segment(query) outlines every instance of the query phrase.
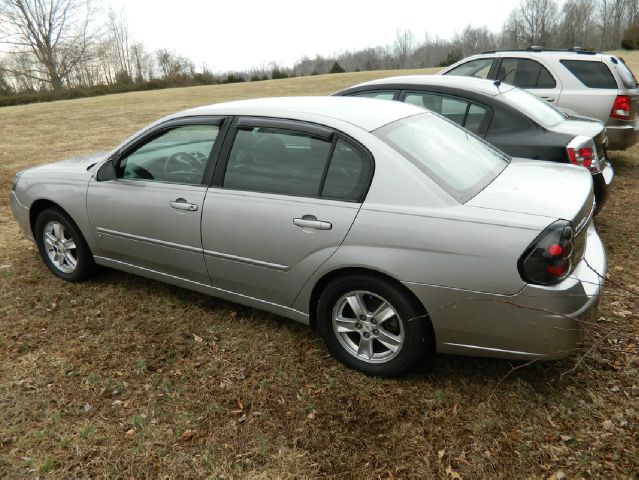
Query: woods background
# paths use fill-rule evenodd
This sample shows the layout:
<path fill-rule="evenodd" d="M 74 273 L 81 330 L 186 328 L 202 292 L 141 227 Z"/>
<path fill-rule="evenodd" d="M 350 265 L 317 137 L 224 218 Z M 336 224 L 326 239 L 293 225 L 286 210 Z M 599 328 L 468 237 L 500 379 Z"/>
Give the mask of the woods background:
<path fill-rule="evenodd" d="M 500 32 L 489 31 L 486 27 L 469 25 L 451 39 L 432 38 L 427 32 L 420 35 L 410 31 L 397 31 L 393 44 L 352 51 L 344 51 L 328 56 L 303 57 L 292 66 L 266 61 L 261 65 L 234 72 L 213 72 L 205 65 L 198 66 L 182 53 L 164 49 L 151 51 L 131 32 L 124 12 L 114 12 L 105 2 L 98 0 L 0 0 L 0 106 L 14 104 L 128 91 L 191 85 L 242 82 L 349 71 L 435 67 L 448 65 L 469 55 L 491 49 L 522 48 L 535 45 L 551 48 L 568 48 L 576 46 L 591 50 L 635 49 L 639 47 L 638 0 L 524 0 L 510 13 Z"/>

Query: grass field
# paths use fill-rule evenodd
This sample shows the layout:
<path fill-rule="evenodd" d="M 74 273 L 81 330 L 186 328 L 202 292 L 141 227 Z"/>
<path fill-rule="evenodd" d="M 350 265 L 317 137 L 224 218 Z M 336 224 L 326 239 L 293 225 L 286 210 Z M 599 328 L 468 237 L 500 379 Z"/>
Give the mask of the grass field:
<path fill-rule="evenodd" d="M 609 287 L 587 347 L 603 342 L 570 373 L 578 358 L 524 367 L 503 379 L 512 367 L 505 361 L 433 355 L 413 374 L 394 380 L 370 379 L 333 361 L 315 331 L 277 317 L 123 273 L 107 270 L 90 283 L 68 284 L 49 273 L 12 218 L 8 201 L 12 177 L 18 169 L 91 151 L 108 149 L 159 116 L 192 106 L 239 98 L 279 95 L 326 94 L 364 80 L 397 72 L 368 72 L 127 94 L 0 109 L 0 478 L 77 478 L 100 477 L 129 478 L 249 477 L 254 478 L 563 478 L 636 478 L 639 474 L 639 346 L 627 339 L 639 330 L 638 300 L 620 287 Z M 610 154 L 617 173 L 614 193 L 596 222 L 608 249 L 611 279 L 638 292 L 639 240 L 638 236 L 639 148 Z M 630 65 L 637 71 L 639 57 L 630 56 Z"/>

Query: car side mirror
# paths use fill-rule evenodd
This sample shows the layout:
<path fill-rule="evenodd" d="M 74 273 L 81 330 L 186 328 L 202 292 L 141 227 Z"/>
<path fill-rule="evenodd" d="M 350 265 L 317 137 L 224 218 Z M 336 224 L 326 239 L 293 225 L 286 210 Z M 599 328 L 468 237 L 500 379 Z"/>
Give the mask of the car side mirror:
<path fill-rule="evenodd" d="M 105 181 L 116 180 L 116 171 L 112 160 L 109 160 L 103 164 L 99 169 L 96 175 L 96 180 L 100 182 Z"/>

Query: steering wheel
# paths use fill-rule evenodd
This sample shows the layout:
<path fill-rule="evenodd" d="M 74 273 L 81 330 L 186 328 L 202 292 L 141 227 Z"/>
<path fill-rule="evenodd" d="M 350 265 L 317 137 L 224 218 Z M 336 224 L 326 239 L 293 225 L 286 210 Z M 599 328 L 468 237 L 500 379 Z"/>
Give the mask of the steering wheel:
<path fill-rule="evenodd" d="M 202 164 L 200 159 L 196 155 L 185 152 L 178 152 L 173 154 L 166 159 L 163 167 L 164 177 L 168 178 L 176 174 L 197 174 L 202 168 Z"/>

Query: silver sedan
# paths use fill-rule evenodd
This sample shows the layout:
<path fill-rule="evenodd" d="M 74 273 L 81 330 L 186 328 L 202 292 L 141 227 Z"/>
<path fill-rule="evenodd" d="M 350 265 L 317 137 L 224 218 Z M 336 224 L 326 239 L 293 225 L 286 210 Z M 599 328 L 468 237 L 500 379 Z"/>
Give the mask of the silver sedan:
<path fill-rule="evenodd" d="M 605 251 L 592 221 L 593 203 L 592 182 L 587 170 L 572 166 L 509 158 L 469 132 L 431 112 L 406 104 L 359 98 L 317 97 L 250 100 L 203 107 L 172 115 L 155 122 L 112 150 L 30 169 L 16 174 L 11 199 L 13 213 L 27 236 L 35 240 L 45 264 L 57 276 L 72 282 L 87 279 L 99 265 L 123 270 L 279 314 L 318 328 L 330 351 L 345 364 L 371 375 L 396 376 L 416 364 L 430 348 L 439 352 L 519 359 L 558 358 L 573 352 L 579 340 L 579 321 L 595 309 L 606 270 Z"/>

